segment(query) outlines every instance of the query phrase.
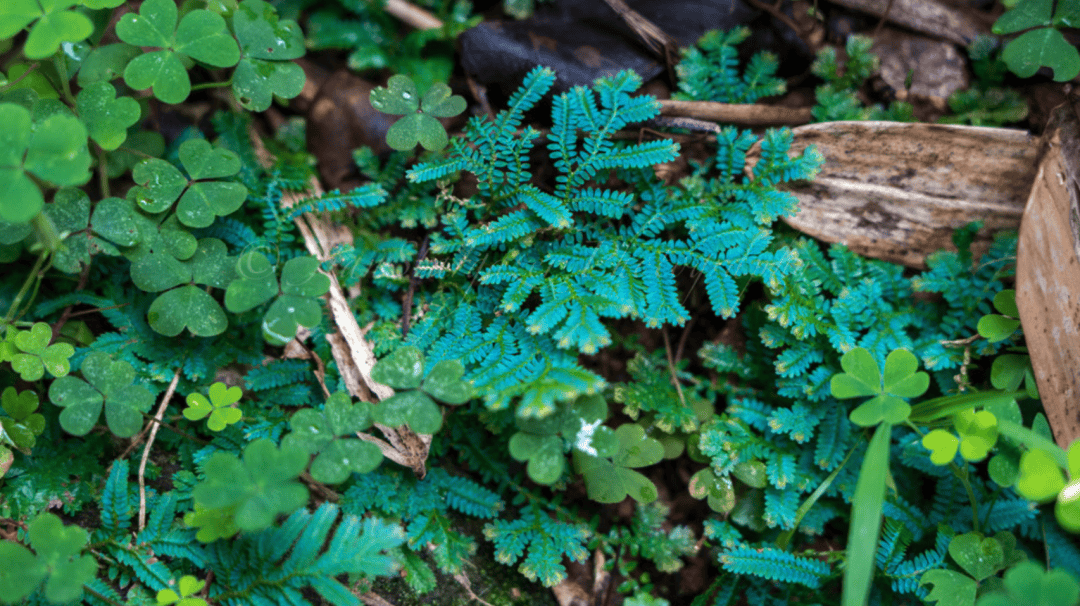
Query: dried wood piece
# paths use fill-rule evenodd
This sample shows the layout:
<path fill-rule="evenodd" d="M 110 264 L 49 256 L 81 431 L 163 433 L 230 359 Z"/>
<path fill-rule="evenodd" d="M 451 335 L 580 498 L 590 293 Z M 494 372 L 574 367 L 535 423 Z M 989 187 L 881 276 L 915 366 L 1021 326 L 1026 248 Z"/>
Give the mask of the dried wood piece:
<path fill-rule="evenodd" d="M 883 81 L 896 92 L 897 99 L 906 100 L 909 95 L 932 101 L 941 111 L 947 107 L 947 99 L 955 91 L 968 88 L 969 82 L 965 58 L 954 44 L 904 32 L 890 27 L 884 29 L 874 37 L 874 44 L 870 52 L 880 57 L 880 73 Z M 906 82 L 910 76 L 910 85 Z"/>
<path fill-rule="evenodd" d="M 835 0 L 842 6 L 879 17 L 885 17 L 887 21 L 904 26 L 913 30 L 965 46 L 981 33 L 988 34 L 989 28 L 964 12 L 955 8 L 943 5 L 933 0 L 893 0 L 889 2 L 881 0 Z"/>
<path fill-rule="evenodd" d="M 814 144 L 827 160 L 816 180 L 784 186 L 799 198 L 799 212 L 785 221 L 802 232 L 828 242 L 841 242 L 859 254 L 924 269 L 926 256 L 940 249 L 953 249 L 952 231 L 976 220 L 985 222 L 972 247 L 977 255 L 986 250 L 996 230 L 1017 228 L 1036 172 L 1038 140 L 1023 131 L 996 128 L 868 121 L 820 123 L 795 128 L 792 154 Z M 754 147 L 748 155 L 748 172 L 757 160 L 760 148 Z"/>
<path fill-rule="evenodd" d="M 748 125 L 799 125 L 808 123 L 812 119 L 811 108 L 793 108 L 755 104 L 731 104 L 707 101 L 660 100 L 662 116 L 691 118 L 710 121 Z"/>
<path fill-rule="evenodd" d="M 1080 436 L 1080 118 L 1077 113 L 1080 103 L 1059 107 L 1048 130 L 1048 150 L 1042 162 L 1022 221 L 1017 257 L 1016 296 L 1025 338 L 1045 412 L 1057 443 L 1064 448 Z"/>
<path fill-rule="evenodd" d="M 421 30 L 437 29 L 443 27 L 443 22 L 433 14 L 419 7 L 404 0 L 386 0 L 384 10 L 404 23 L 416 29 Z"/>

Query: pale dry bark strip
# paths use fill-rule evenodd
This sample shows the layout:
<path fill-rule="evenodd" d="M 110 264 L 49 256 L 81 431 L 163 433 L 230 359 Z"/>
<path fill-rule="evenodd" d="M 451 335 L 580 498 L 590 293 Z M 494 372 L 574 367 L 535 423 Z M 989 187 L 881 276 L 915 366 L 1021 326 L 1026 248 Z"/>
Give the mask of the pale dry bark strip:
<path fill-rule="evenodd" d="M 349 306 L 341 285 L 333 272 L 323 272 L 330 279 L 330 289 L 324 297 L 338 331 L 337 335 L 326 335 L 336 362 L 348 389 L 352 395 L 365 401 L 375 403 L 394 395 L 394 389 L 376 382 L 370 376 L 376 361 L 372 348 L 365 338 Z M 426 474 L 425 464 L 432 436 L 415 434 L 407 425 L 397 428 L 375 424 L 385 437 L 386 441 L 358 431 L 358 438 L 375 443 L 388 459 L 412 469 L 420 478 Z M 322 262 L 330 258 L 333 247 L 340 242 L 352 243 L 348 231 L 332 225 L 309 213 L 305 213 L 294 220 L 301 234 L 308 252 Z M 286 210 L 305 197 L 316 197 L 324 192 L 316 177 L 311 177 L 308 191 L 303 194 L 289 192 L 282 196 L 280 206 Z M 265 165 L 273 161 L 258 135 L 252 131 L 251 138 L 257 153 Z"/>
<path fill-rule="evenodd" d="M 155 414 L 147 441 L 143 451 L 138 473 L 139 496 L 138 528 L 140 532 L 145 528 L 146 508 L 145 483 L 145 470 L 152 445 L 154 441 L 164 413 L 176 389 L 181 372 L 177 370 L 174 375 Z"/>
<path fill-rule="evenodd" d="M 733 104 L 705 101 L 660 100 L 661 108 L 661 116 L 692 118 L 717 122 L 732 123 L 748 125 L 798 125 L 810 122 L 812 117 L 810 108 L 794 108 L 756 104 Z"/>

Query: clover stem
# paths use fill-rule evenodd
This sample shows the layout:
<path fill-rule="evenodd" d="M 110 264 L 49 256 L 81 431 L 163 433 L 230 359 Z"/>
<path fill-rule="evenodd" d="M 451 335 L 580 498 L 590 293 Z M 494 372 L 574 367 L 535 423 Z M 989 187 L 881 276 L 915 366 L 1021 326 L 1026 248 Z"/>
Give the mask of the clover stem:
<path fill-rule="evenodd" d="M 804 517 L 820 497 L 824 494 L 835 479 L 843 469 L 855 451 L 858 445 L 858 443 L 850 449 L 845 457 L 839 465 L 827 476 L 813 493 L 807 497 L 797 510 L 795 520 L 792 528 L 780 534 L 775 543 L 778 549 L 786 550 L 790 542 Z"/>
<path fill-rule="evenodd" d="M 195 85 L 191 86 L 191 91 L 201 90 L 205 89 L 216 88 L 220 88 L 224 87 L 231 86 L 232 82 L 230 78 L 230 80 L 222 82 L 208 82 Z"/>
<path fill-rule="evenodd" d="M 92 595 L 96 598 L 104 602 L 118 606 L 124 606 L 124 604 L 116 601 L 100 593 L 93 589 L 89 585 L 85 584 L 83 586 L 83 590 Z"/>
<path fill-rule="evenodd" d="M 57 53 L 54 57 L 54 66 L 58 74 L 61 85 L 61 90 L 65 102 L 72 108 L 76 107 L 76 101 L 71 91 L 70 83 L 70 79 L 63 54 Z"/>
<path fill-rule="evenodd" d="M 106 154 L 103 149 L 98 148 L 98 162 L 99 186 L 102 199 L 110 197 L 109 177 L 108 175 Z"/>
<path fill-rule="evenodd" d="M 35 62 L 28 66 L 25 72 L 12 81 L 3 86 L 0 86 L 0 92 L 5 92 L 15 86 L 24 79 L 28 77 L 32 73 L 39 67 L 39 63 Z"/>
<path fill-rule="evenodd" d="M 950 463 L 950 468 L 963 485 L 968 495 L 972 510 L 973 522 L 973 530 L 979 533 L 980 523 L 978 513 L 977 499 L 970 482 L 968 478 L 968 474 L 966 466 L 962 468 L 954 463 Z"/>
<path fill-rule="evenodd" d="M 28 275 L 21 288 L 13 300 L 4 318 L 3 325 L 10 325 L 18 316 L 16 312 L 21 305 L 24 297 L 30 289 L 31 284 L 35 282 L 35 278 L 41 270 L 50 254 L 46 251 L 39 255 L 31 271 Z"/>

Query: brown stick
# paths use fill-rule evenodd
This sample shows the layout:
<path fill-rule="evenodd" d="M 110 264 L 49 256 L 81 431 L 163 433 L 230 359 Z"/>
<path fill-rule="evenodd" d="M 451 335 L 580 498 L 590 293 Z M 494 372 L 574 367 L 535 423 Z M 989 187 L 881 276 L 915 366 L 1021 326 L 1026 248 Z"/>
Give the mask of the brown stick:
<path fill-rule="evenodd" d="M 443 22 L 431 13 L 410 3 L 405 0 L 387 0 L 384 9 L 389 14 L 406 24 L 416 29 L 420 30 L 437 29 L 443 27 Z"/>
<path fill-rule="evenodd" d="M 145 470 L 151 448 L 155 438 L 163 414 L 175 392 L 180 376 L 180 371 L 177 369 L 154 417 L 157 423 L 153 423 L 145 446 L 143 451 L 138 473 L 139 497 L 138 527 L 140 532 L 145 528 L 146 510 L 145 481 Z"/>
<path fill-rule="evenodd" d="M 704 101 L 661 100 L 661 116 L 681 117 L 746 125 L 799 125 L 808 123 L 813 119 L 810 108 L 793 108 L 755 104 L 732 104 Z"/>

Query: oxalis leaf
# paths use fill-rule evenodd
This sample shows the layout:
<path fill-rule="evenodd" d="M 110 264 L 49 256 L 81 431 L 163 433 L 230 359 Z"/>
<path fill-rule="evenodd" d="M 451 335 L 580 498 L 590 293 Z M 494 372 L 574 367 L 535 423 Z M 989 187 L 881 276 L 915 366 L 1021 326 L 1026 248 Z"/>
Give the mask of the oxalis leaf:
<path fill-rule="evenodd" d="M 405 114 L 387 131 L 387 142 L 392 148 L 402 151 L 410 150 L 418 144 L 429 150 L 438 150 L 444 148 L 448 140 L 444 127 L 435 117 L 453 117 L 466 109 L 466 103 L 462 97 L 453 95 L 445 84 L 437 83 L 431 86 L 422 97 L 413 81 L 405 75 L 395 75 L 388 80 L 387 87 L 374 88 L 370 95 L 370 102 L 373 108 L 387 114 Z"/>
<path fill-rule="evenodd" d="M 309 496 L 306 488 L 295 480 L 304 471 L 309 458 L 306 450 L 299 446 L 283 444 L 280 449 L 265 437 L 249 444 L 244 449 L 243 460 L 224 452 L 216 452 L 205 463 L 206 478 L 193 489 L 192 496 L 197 509 L 196 515 L 188 514 L 184 520 L 189 524 L 208 525 L 217 517 L 219 526 L 227 527 L 234 523 L 236 530 L 260 530 L 270 527 L 277 515 L 292 512 L 304 506 Z M 201 541 L 207 541 L 207 535 L 201 532 L 196 537 Z"/>
<path fill-rule="evenodd" d="M 0 102 L 0 124 L 5 125 L 0 131 L 0 190 L 6 193 L 0 197 L 0 220 L 12 223 L 23 223 L 32 219 L 42 208 L 45 199 L 31 175 L 56 186 L 80 185 L 89 179 L 90 156 L 87 147 L 87 132 L 83 122 L 66 113 L 58 113 L 32 120 L 30 111 L 19 105 Z"/>
<path fill-rule="evenodd" d="M 89 84 L 81 90 L 77 98 L 77 107 L 80 115 L 86 124 L 91 138 L 103 149 L 109 151 L 116 149 L 124 142 L 127 136 L 127 129 L 138 121 L 141 113 L 141 108 L 136 100 L 126 96 L 117 98 L 116 91 L 112 84 L 104 81 L 100 81 Z"/>
<path fill-rule="evenodd" d="M 77 42 L 89 37 L 93 30 L 93 25 L 88 17 L 78 12 L 68 9 L 80 3 L 79 0 L 5 0 L 0 6 L 0 40 L 10 38 L 31 24 L 30 32 L 23 46 L 23 53 L 30 59 L 45 59 L 56 53 L 62 42 Z"/>
<path fill-rule="evenodd" d="M 177 25 L 178 9 L 173 0 L 144 0 L 138 14 L 132 13 L 125 14 L 116 25 L 116 33 L 121 40 L 135 46 L 157 48 L 132 59 L 124 69 L 124 81 L 135 90 L 152 89 L 154 96 L 164 102 L 174 104 L 184 101 L 190 93 L 191 83 L 182 58 L 188 57 L 216 67 L 231 67 L 239 61 L 239 47 L 228 31 L 227 25 L 222 17 L 212 11 L 197 9 L 189 11 Z"/>
<path fill-rule="evenodd" d="M 74 349 L 69 343 L 55 343 L 51 345 L 52 331 L 48 324 L 37 322 L 28 330 L 21 330 L 9 327 L 5 336 L 5 344 L 0 351 L 0 361 L 10 361 L 12 367 L 24 381 L 35 381 L 42 378 L 46 370 L 55 377 L 64 377 L 70 370 L 69 358 L 74 354 Z"/>
<path fill-rule="evenodd" d="M 45 427 L 45 417 L 37 411 L 39 404 L 37 393 L 30 390 L 19 392 L 14 387 L 8 386 L 0 396 L 0 406 L 8 416 L 0 418 L 0 445 L 7 443 L 25 454 L 29 454 L 36 443 L 36 436 L 41 434 Z"/>
<path fill-rule="evenodd" d="M 67 273 L 79 273 L 89 263 L 93 255 L 100 254 L 115 256 L 120 254 L 120 247 L 129 247 L 138 243 L 139 229 L 133 206 L 129 201 L 118 198 L 107 198 L 98 202 L 91 211 L 91 202 L 86 193 L 77 188 L 66 188 L 55 193 L 52 204 L 45 207 L 45 212 L 51 219 L 59 232 L 68 234 L 63 241 L 63 246 L 54 253 L 53 266 Z"/>
<path fill-rule="evenodd" d="M 123 361 L 112 361 L 107 353 L 93 351 L 83 362 L 80 369 L 86 381 L 71 376 L 63 377 L 53 382 L 49 390 L 50 401 L 64 409 L 60 415 L 60 425 L 68 432 L 74 435 L 85 435 L 96 425 L 104 404 L 107 424 L 111 432 L 118 437 L 130 437 L 141 429 L 143 422 L 142 413 L 148 411 L 155 399 L 150 391 L 142 385 L 134 385 L 135 373 L 131 365 Z"/>
<path fill-rule="evenodd" d="M 208 180 L 217 179 L 234 175 L 240 170 L 241 165 L 238 155 L 228 150 L 214 146 L 202 139 L 191 139 L 182 143 L 179 149 L 180 160 L 191 177 L 191 182 L 173 165 L 161 159 L 146 159 L 133 169 L 133 179 L 140 186 L 127 194 L 143 211 L 155 214 L 165 211 L 177 200 L 176 217 L 183 225 L 194 228 L 207 227 L 218 217 L 230 214 L 240 208 L 247 196 L 247 189 L 240 183 Z"/>
<path fill-rule="evenodd" d="M 293 415 L 290 425 L 293 431 L 282 440 L 283 445 L 298 446 L 317 456 L 311 464 L 311 475 L 318 481 L 335 485 L 346 480 L 354 473 L 367 473 L 374 470 L 382 461 L 382 453 L 375 444 L 351 437 L 371 426 L 372 418 L 370 405 L 364 402 L 353 402 L 347 393 L 338 391 L 329 398 L 323 410 L 301 409 Z"/>
<path fill-rule="evenodd" d="M 234 73 L 232 88 L 237 99 L 244 108 L 253 111 L 264 111 L 269 107 L 274 95 L 287 99 L 297 96 L 303 88 L 305 76 L 301 67 L 290 61 L 304 55 L 303 34 L 296 22 L 291 20 L 279 20 L 276 11 L 267 3 L 260 0 L 244 0 L 233 13 L 233 26 L 240 44 L 242 57 Z"/>
<path fill-rule="evenodd" d="M 646 477 L 630 468 L 642 467 L 658 463 L 663 457 L 663 446 L 653 438 L 645 436 L 644 429 L 637 424 L 624 424 L 614 431 L 619 441 L 619 450 L 612 459 L 590 455 L 575 449 L 573 455 L 575 467 L 584 477 L 590 499 L 602 503 L 617 503 L 629 496 L 641 503 L 649 503 L 656 499 L 658 494 L 655 485 Z"/>
<path fill-rule="evenodd" d="M 68 603 L 79 599 L 83 592 L 83 585 L 93 579 L 97 571 L 97 565 L 93 557 L 80 555 L 89 540 L 88 532 L 77 526 L 64 526 L 58 517 L 50 513 L 43 513 L 27 525 L 27 539 L 36 552 L 36 556 L 19 544 L 8 541 L 0 542 L 0 559 L 4 564 L 0 569 L 0 598 L 7 603 L 19 602 L 45 581 L 45 597 L 52 603 Z"/>
<path fill-rule="evenodd" d="M 875 396 L 851 412 L 850 419 L 855 424 L 866 427 L 885 422 L 896 424 L 907 419 L 911 411 L 910 405 L 902 399 L 921 396 L 929 386 L 929 376 L 924 372 L 917 372 L 918 359 L 908 350 L 893 350 L 886 359 L 885 371 L 883 376 L 871 353 L 863 347 L 850 349 L 841 359 L 841 365 L 845 372 L 832 376 L 831 389 L 834 398 L 843 399 L 866 396 Z"/>
<path fill-rule="evenodd" d="M 192 393 L 187 396 L 188 407 L 183 411 L 183 417 L 193 421 L 209 416 L 207 427 L 212 431 L 221 431 L 228 425 L 239 422 L 242 417 L 241 409 L 232 406 L 242 397 L 242 391 L 239 386 L 227 387 L 223 382 L 214 382 L 209 389 L 209 400 L 200 393 Z"/>

